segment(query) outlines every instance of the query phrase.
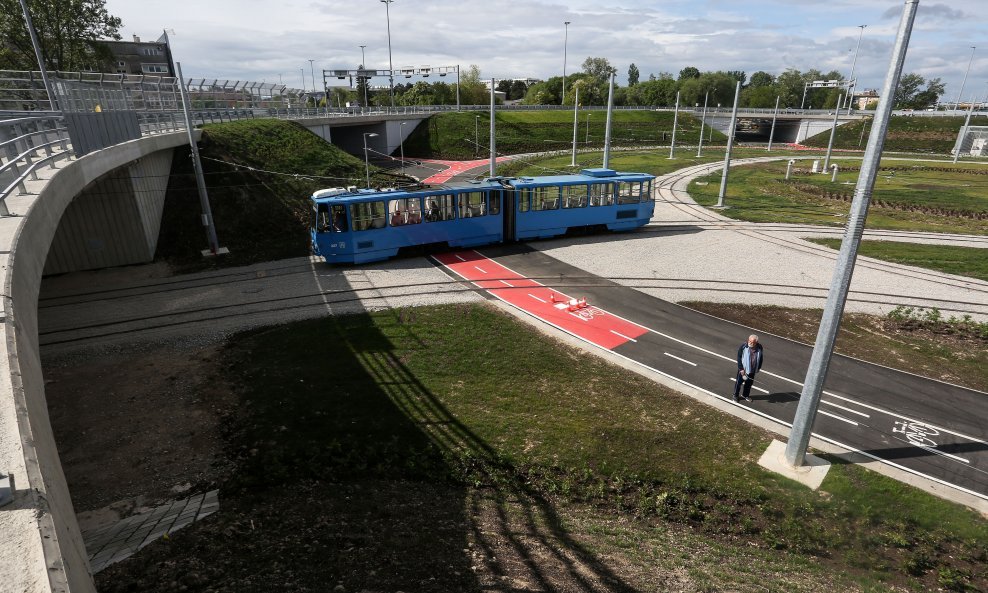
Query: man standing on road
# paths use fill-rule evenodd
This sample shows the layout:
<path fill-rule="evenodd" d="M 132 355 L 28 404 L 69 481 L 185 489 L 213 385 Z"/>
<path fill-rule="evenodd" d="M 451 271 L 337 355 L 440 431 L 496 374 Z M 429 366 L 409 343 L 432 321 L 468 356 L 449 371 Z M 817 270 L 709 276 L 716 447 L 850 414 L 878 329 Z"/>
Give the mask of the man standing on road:
<path fill-rule="evenodd" d="M 738 369 L 736 379 L 733 398 L 735 402 L 739 402 L 739 394 L 742 394 L 745 401 L 751 401 L 750 392 L 755 375 L 761 368 L 763 361 L 763 349 L 757 335 L 751 334 L 746 342 L 739 347 L 737 355 L 737 365 Z M 743 383 L 743 393 L 740 391 Z"/>

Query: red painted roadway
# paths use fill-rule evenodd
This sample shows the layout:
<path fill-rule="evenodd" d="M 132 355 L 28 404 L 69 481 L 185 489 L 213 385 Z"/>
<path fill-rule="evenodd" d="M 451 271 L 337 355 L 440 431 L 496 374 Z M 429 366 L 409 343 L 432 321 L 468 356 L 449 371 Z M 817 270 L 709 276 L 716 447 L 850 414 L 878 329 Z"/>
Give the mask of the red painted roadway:
<path fill-rule="evenodd" d="M 570 310 L 573 297 L 547 287 L 523 276 L 472 250 L 434 255 L 438 261 L 464 279 L 489 292 L 495 297 L 579 338 L 605 349 L 613 349 L 648 333 L 646 328 L 611 314 L 591 304 Z"/>
<path fill-rule="evenodd" d="M 423 180 L 422 183 L 429 184 L 435 184 L 444 183 L 454 176 L 474 168 L 489 164 L 490 158 L 470 161 L 452 161 L 442 160 L 416 159 L 418 162 L 442 165 L 448 168 Z M 499 163 L 507 160 L 507 157 L 498 157 L 495 161 Z"/>

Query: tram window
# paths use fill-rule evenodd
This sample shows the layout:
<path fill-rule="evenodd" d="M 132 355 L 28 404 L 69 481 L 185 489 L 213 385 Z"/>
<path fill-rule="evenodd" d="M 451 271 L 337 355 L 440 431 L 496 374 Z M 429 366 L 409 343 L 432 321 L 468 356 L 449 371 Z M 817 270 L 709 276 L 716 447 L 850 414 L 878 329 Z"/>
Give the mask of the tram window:
<path fill-rule="evenodd" d="M 334 205 L 332 208 L 332 225 L 330 230 L 334 232 L 346 232 L 348 229 L 346 211 L 346 207 L 343 205 Z"/>
<path fill-rule="evenodd" d="M 330 223 L 331 219 L 328 204 L 316 204 L 314 210 L 313 208 L 315 218 L 314 223 L 314 227 L 318 233 L 329 232 L 331 224 Z"/>
<path fill-rule="evenodd" d="M 643 190 L 641 196 L 641 202 L 652 201 L 652 180 L 648 180 L 643 182 Z"/>
<path fill-rule="evenodd" d="M 403 198 L 388 201 L 389 222 L 390 226 L 401 226 L 409 224 L 416 224 L 422 222 L 421 209 L 420 204 L 422 199 L 418 198 Z"/>
<path fill-rule="evenodd" d="M 489 195 L 490 207 L 490 215 L 500 215 L 500 210 L 501 196 L 499 192 L 493 192 Z"/>
<path fill-rule="evenodd" d="M 619 182 L 618 203 L 621 204 L 637 203 L 640 199 L 641 189 L 641 182 Z"/>
<path fill-rule="evenodd" d="M 484 193 L 479 192 L 468 192 L 459 195 L 459 214 L 461 218 L 482 216 L 486 215 L 484 200 Z"/>
<path fill-rule="evenodd" d="M 533 191 L 532 189 L 523 189 L 518 191 L 519 200 L 518 203 L 520 212 L 529 212 L 531 205 L 531 199 Z"/>
<path fill-rule="evenodd" d="M 563 187 L 563 197 L 562 204 L 563 208 L 579 208 L 587 206 L 588 189 L 586 185 L 572 185 Z"/>
<path fill-rule="evenodd" d="M 560 195 L 560 188 L 556 186 L 535 187 L 532 208 L 534 210 L 548 210 L 557 209 Z"/>
<path fill-rule="evenodd" d="M 384 228 L 385 224 L 385 214 L 386 210 L 384 201 L 375 201 L 373 202 L 356 203 L 351 205 L 351 214 L 353 221 L 353 231 L 361 231 L 371 229 Z"/>
<path fill-rule="evenodd" d="M 454 196 L 446 194 L 442 195 L 430 196 L 426 198 L 426 203 L 425 220 L 428 222 L 435 222 L 454 219 L 454 208 L 455 210 Z"/>
<path fill-rule="evenodd" d="M 590 206 L 609 206 L 613 204 L 614 185 L 611 183 L 590 184 Z"/>

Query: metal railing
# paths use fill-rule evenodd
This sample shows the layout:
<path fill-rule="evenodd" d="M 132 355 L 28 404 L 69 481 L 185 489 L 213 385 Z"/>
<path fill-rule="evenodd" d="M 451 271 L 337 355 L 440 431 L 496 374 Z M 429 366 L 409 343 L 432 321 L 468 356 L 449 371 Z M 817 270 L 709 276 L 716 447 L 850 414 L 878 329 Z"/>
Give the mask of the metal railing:
<path fill-rule="evenodd" d="M 28 193 L 24 183 L 29 179 L 37 180 L 37 169 L 43 166 L 53 166 L 56 161 L 72 156 L 69 140 L 68 131 L 60 114 L 47 114 L 0 120 L 0 201 L 0 216 L 9 216 L 9 211 L 6 204 L 6 198 L 17 188 L 20 194 Z"/>

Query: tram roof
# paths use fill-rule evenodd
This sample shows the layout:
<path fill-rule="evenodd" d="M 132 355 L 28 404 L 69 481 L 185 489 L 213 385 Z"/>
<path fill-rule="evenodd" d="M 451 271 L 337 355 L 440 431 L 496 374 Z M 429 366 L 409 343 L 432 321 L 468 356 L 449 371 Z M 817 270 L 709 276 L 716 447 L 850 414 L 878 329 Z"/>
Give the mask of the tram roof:
<path fill-rule="evenodd" d="M 522 176 L 511 179 L 511 184 L 515 186 L 571 185 L 610 181 L 625 180 L 629 177 L 633 179 L 649 179 L 655 177 L 650 174 L 635 172 L 623 172 L 602 168 L 582 169 L 579 174 L 565 174 L 549 176 Z"/>

